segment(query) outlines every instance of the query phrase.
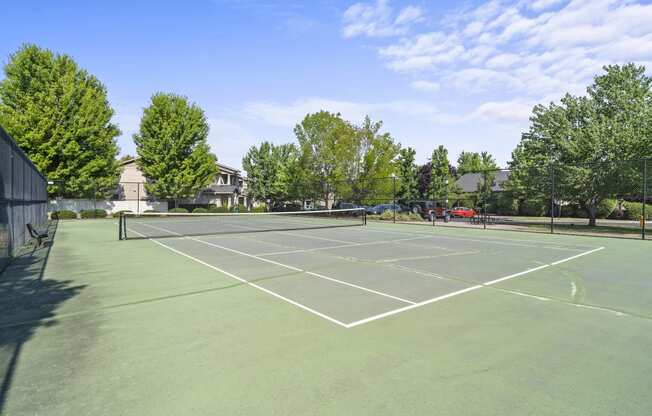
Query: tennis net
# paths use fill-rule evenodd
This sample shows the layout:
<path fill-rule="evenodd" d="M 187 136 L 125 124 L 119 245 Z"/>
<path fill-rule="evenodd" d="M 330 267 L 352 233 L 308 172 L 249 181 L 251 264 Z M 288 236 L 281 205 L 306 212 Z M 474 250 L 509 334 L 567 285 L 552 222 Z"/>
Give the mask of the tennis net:
<path fill-rule="evenodd" d="M 144 213 L 140 214 L 128 213 L 121 213 L 119 224 L 119 240 L 211 235 L 281 231 L 340 227 L 361 226 L 366 224 L 366 217 L 364 208 L 347 209 L 282 212 L 246 213 Z"/>

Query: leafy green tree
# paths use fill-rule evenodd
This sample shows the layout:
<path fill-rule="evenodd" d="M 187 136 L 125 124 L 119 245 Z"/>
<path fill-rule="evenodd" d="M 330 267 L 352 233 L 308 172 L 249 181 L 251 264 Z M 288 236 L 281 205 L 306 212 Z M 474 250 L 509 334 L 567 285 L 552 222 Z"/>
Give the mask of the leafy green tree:
<path fill-rule="evenodd" d="M 116 158 L 118 151 L 115 139 L 121 132 L 111 121 L 114 113 L 109 104 L 105 87 L 97 78 L 80 68 L 70 56 L 56 54 L 49 50 L 40 48 L 36 45 L 26 44 L 10 57 L 4 69 L 6 77 L 0 84 L 0 122 L 45 176 L 56 184 L 48 189 L 50 194 L 72 197 L 100 197 L 113 191 L 117 185 L 120 172 Z"/>
<path fill-rule="evenodd" d="M 457 162 L 457 174 L 461 176 L 467 173 L 478 172 L 482 170 L 482 159 L 480 153 L 474 152 L 468 152 L 464 151 L 460 153 Z"/>
<path fill-rule="evenodd" d="M 294 131 L 299 144 L 302 186 L 307 198 L 318 198 L 323 197 L 326 204 L 331 198 L 331 187 L 344 181 L 349 173 L 355 170 L 354 162 L 358 149 L 356 145 L 358 136 L 356 130 L 352 125 L 341 118 L 340 114 L 334 114 L 324 111 L 307 115 L 300 124 L 296 125 Z"/>
<path fill-rule="evenodd" d="M 148 192 L 156 197 L 175 200 L 192 197 L 209 184 L 218 172 L 215 155 L 211 153 L 206 140 L 208 135 L 209 128 L 203 111 L 196 104 L 189 104 L 185 97 L 172 94 L 158 93 L 152 96 L 150 106 L 144 110 L 139 133 L 133 136 L 138 156 L 137 164 L 149 182 L 145 185 Z"/>
<path fill-rule="evenodd" d="M 270 209 L 275 202 L 281 202 L 295 199 L 299 193 L 297 177 L 298 171 L 298 152 L 295 144 L 285 144 L 277 146 L 270 142 L 264 141 L 258 147 L 252 146 L 244 157 L 242 163 L 249 180 L 249 193 L 254 199 L 265 201 Z"/>
<path fill-rule="evenodd" d="M 645 68 L 631 64 L 621 66 L 604 66 L 605 74 L 597 76 L 587 90 L 587 96 L 577 97 L 567 94 L 556 104 L 534 106 L 530 132 L 524 136 L 512 155 L 510 166 L 513 170 L 508 187 L 523 197 L 529 193 L 531 198 L 550 199 L 553 175 L 555 179 L 555 199 L 575 203 L 585 210 L 589 219 L 589 225 L 595 225 L 598 206 L 605 199 L 620 194 L 634 192 L 641 187 L 641 164 L 637 162 L 622 162 L 628 158 L 638 159 L 652 156 L 651 136 L 652 128 L 652 79 L 645 75 Z"/>
<path fill-rule="evenodd" d="M 400 150 L 400 144 L 395 143 L 389 132 L 379 133 L 383 122 L 372 122 L 368 115 L 361 126 L 355 128 L 357 133 L 355 145 L 357 150 L 352 161 L 353 171 L 348 173 L 348 178 L 354 181 L 353 191 L 359 202 L 389 198 L 393 196 L 394 183 L 390 176 L 396 173 L 396 159 Z"/>
<path fill-rule="evenodd" d="M 414 200 L 419 197 L 417 165 L 415 163 L 416 152 L 412 147 L 400 149 L 397 165 L 398 175 L 400 185 L 397 194 L 398 201 L 405 202 Z"/>
<path fill-rule="evenodd" d="M 481 178 L 477 186 L 477 200 L 482 202 L 483 205 L 493 202 L 493 188 L 495 181 L 496 174 L 499 168 L 495 160 L 492 155 L 485 151 L 480 153 L 480 166 L 479 170 Z"/>

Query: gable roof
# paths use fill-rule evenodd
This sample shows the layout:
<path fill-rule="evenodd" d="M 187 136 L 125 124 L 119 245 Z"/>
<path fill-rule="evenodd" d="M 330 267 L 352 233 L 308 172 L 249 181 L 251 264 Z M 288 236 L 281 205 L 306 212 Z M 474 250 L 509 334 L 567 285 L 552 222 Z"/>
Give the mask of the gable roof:
<path fill-rule="evenodd" d="M 478 191 L 478 185 L 482 183 L 483 178 L 481 173 L 466 173 L 459 178 L 456 182 L 457 186 L 461 188 L 463 192 L 470 193 Z M 499 192 L 503 191 L 503 184 L 509 179 L 510 171 L 504 170 L 501 170 L 493 172 L 494 177 L 494 181 L 491 187 L 492 191 Z"/>

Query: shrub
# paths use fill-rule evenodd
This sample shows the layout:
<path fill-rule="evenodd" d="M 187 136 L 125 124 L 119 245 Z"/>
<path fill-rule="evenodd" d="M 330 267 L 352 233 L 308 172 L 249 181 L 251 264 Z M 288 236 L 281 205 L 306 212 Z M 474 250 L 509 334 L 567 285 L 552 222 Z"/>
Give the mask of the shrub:
<path fill-rule="evenodd" d="M 506 192 L 501 192 L 497 197 L 492 210 L 499 215 L 516 215 L 518 212 L 518 201 Z"/>
<path fill-rule="evenodd" d="M 395 217 L 397 221 L 423 221 L 423 218 L 418 214 L 410 212 L 397 212 Z M 392 221 L 394 218 L 394 214 L 392 210 L 388 210 L 383 212 L 379 217 L 375 217 L 381 219 L 379 220 Z"/>
<path fill-rule="evenodd" d="M 186 213 L 190 212 L 185 208 L 182 208 L 179 207 L 171 209 L 167 212 L 174 213 Z"/>
<path fill-rule="evenodd" d="M 252 207 L 251 212 L 257 213 L 266 212 L 266 207 L 264 206 L 259 206 L 257 207 Z"/>
<path fill-rule="evenodd" d="M 92 218 L 104 218 L 107 216 L 107 212 L 105 210 L 99 209 L 89 209 L 87 210 L 81 210 L 80 213 L 81 218 L 85 219 Z"/>
<path fill-rule="evenodd" d="M 206 213 L 209 211 L 205 208 L 199 207 L 192 209 L 192 213 Z"/>
<path fill-rule="evenodd" d="M 77 219 L 78 217 L 76 212 L 69 210 L 60 210 L 58 211 L 53 211 L 51 214 L 51 218 L 54 219 Z"/>
<path fill-rule="evenodd" d="M 643 204 L 639 202 L 634 202 L 626 201 L 623 203 L 625 210 L 625 218 L 632 220 L 639 220 L 643 213 Z M 652 219 L 652 204 L 646 204 L 646 219 Z"/>
<path fill-rule="evenodd" d="M 545 215 L 547 207 L 547 202 L 542 200 L 536 199 L 527 199 L 529 200 L 522 201 L 519 206 L 519 214 L 526 216 L 534 216 L 539 217 Z"/>
<path fill-rule="evenodd" d="M 217 207 L 218 206 L 213 206 L 208 209 L 208 212 L 213 213 L 228 213 L 229 211 L 228 207 L 223 206 Z"/>
<path fill-rule="evenodd" d="M 145 209 L 144 213 L 158 213 L 161 211 L 150 209 L 146 210 Z"/>
<path fill-rule="evenodd" d="M 596 217 L 601 219 L 608 218 L 617 207 L 618 203 L 617 199 L 604 199 L 598 204 L 597 208 Z"/>

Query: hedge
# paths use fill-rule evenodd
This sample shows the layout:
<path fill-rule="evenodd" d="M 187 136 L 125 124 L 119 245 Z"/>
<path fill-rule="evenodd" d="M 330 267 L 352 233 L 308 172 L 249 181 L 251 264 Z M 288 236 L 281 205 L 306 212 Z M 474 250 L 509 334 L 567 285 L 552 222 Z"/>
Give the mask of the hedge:
<path fill-rule="evenodd" d="M 205 208 L 201 207 L 197 207 L 192 210 L 192 213 L 206 213 L 209 211 Z"/>
<path fill-rule="evenodd" d="M 170 213 L 189 213 L 189 212 L 186 208 L 182 208 L 178 207 L 179 208 L 174 208 L 169 210 Z"/>
<path fill-rule="evenodd" d="M 399 221 L 420 221 L 420 222 L 424 221 L 422 217 L 418 214 L 410 212 L 407 213 L 403 212 L 396 212 L 396 220 Z M 385 210 L 379 217 L 380 220 L 385 220 L 392 221 L 394 218 L 394 212 L 391 210 Z"/>
<path fill-rule="evenodd" d="M 93 218 L 104 218 L 107 216 L 107 212 L 105 210 L 99 209 L 91 210 L 93 209 L 89 209 L 87 210 L 81 210 L 80 213 L 80 217 L 84 219 Z"/>
<path fill-rule="evenodd" d="M 228 207 L 223 206 L 217 207 L 218 206 L 213 206 L 208 209 L 208 212 L 213 213 L 228 213 L 229 211 Z"/>
<path fill-rule="evenodd" d="M 54 220 L 55 219 L 77 219 L 78 217 L 76 212 L 69 210 L 61 210 L 57 211 L 53 211 L 51 214 L 51 218 Z"/>

